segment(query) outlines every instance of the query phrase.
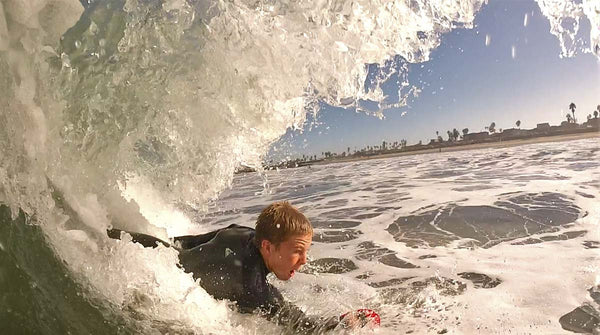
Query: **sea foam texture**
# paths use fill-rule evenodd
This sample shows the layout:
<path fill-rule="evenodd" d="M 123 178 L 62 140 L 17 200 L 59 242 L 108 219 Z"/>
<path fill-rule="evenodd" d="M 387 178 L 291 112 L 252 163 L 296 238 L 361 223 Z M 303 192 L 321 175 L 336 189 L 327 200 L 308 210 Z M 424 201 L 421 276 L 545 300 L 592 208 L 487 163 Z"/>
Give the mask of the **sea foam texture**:
<path fill-rule="evenodd" d="M 380 85 L 396 74 L 405 79 L 403 62 L 423 62 L 438 45 L 442 34 L 458 27 L 470 28 L 484 0 L 446 1 L 224 1 L 202 2 L 176 0 L 156 1 L 89 1 L 83 6 L 76 0 L 1 0 L 0 5 L 0 93 L 0 202 L 10 205 L 15 216 L 19 208 L 37 218 L 55 251 L 81 279 L 113 305 L 128 305 L 136 291 L 151 298 L 153 309 L 136 308 L 157 318 L 168 314 L 184 323 L 208 331 L 233 330 L 226 307 L 201 293 L 184 295 L 164 284 L 164 275 L 191 292 L 198 290 L 196 283 L 174 266 L 175 258 L 169 251 L 149 252 L 121 242 L 107 240 L 104 231 L 112 225 L 165 237 L 184 230 L 189 221 L 168 222 L 176 211 L 192 212 L 201 209 L 230 184 L 236 165 L 258 166 L 269 145 L 291 127 L 302 128 L 308 112 L 317 113 L 320 100 L 335 106 L 360 107 L 360 100 L 376 101 L 382 109 L 389 105 Z M 594 23 L 598 22 L 597 7 L 592 0 L 567 11 L 541 2 L 546 17 L 559 18 L 586 15 Z M 399 103 L 413 91 L 408 82 L 402 82 Z M 140 194 L 160 194 L 163 198 L 145 202 Z M 592 41 L 598 41 L 598 24 L 592 27 Z M 378 64 L 370 75 L 365 64 Z M 192 299 L 191 305 L 180 304 L 181 299 Z M 204 313 L 207 305 L 215 314 Z"/>
<path fill-rule="evenodd" d="M 544 16 L 549 20 L 551 27 L 550 31 L 559 39 L 562 57 L 571 57 L 575 55 L 579 52 L 591 52 L 600 58 L 600 2 L 593 0 L 574 1 L 552 0 L 536 0 Z M 577 35 L 580 31 L 580 21 L 586 17 L 589 21 L 591 28 L 589 36 L 589 45 L 585 47 L 586 42 L 582 37 Z"/>

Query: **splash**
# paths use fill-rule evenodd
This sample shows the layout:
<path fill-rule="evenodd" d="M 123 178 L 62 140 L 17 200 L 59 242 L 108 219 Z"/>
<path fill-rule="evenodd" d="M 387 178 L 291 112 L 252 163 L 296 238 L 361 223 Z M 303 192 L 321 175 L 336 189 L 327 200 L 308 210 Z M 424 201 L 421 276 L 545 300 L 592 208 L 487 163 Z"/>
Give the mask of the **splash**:
<path fill-rule="evenodd" d="M 0 65 L 3 70 L 2 123 L 10 126 L 2 130 L 2 155 L 10 158 L 2 163 L 3 201 L 32 213 L 52 207 L 48 186 L 60 189 L 74 201 L 93 194 L 106 213 L 87 225 L 100 232 L 113 221 L 128 221 L 117 208 L 127 207 L 114 193 L 127 187 L 128 180 L 140 178 L 165 198 L 163 202 L 198 210 L 230 184 L 235 167 L 239 165 L 259 166 L 268 146 L 289 128 L 302 128 L 307 112 L 317 113 L 320 101 L 339 106 L 358 106 L 361 100 L 385 101 L 381 85 L 395 73 L 407 70 L 399 62 L 423 62 L 439 43 L 441 34 L 457 27 L 470 27 L 482 1 L 466 1 L 444 4 L 423 1 L 367 2 L 210 2 L 113 0 L 92 2 L 84 8 L 75 1 L 40 1 L 36 6 L 13 1 L 3 1 L 0 29 L 3 53 Z M 369 68 L 374 74 L 366 81 Z M 401 100 L 409 93 L 400 91 Z M 382 64 L 368 68 L 365 64 Z"/>
<path fill-rule="evenodd" d="M 576 55 L 578 51 L 587 52 L 591 52 L 600 58 L 600 2 L 593 0 L 574 1 L 552 0 L 536 0 L 544 16 L 549 20 L 551 28 L 550 31 L 559 39 L 562 57 L 571 57 Z M 589 46 L 582 37 L 578 35 L 580 31 L 580 20 L 587 18 L 591 26 Z"/>
<path fill-rule="evenodd" d="M 259 166 L 270 144 L 291 128 L 302 128 L 308 114 L 318 113 L 319 103 L 362 109 L 361 101 L 375 102 L 379 110 L 403 104 L 412 92 L 406 78 L 406 63 L 426 62 L 443 34 L 456 28 L 471 28 L 476 13 L 483 5 L 485 0 L 437 1 L 413 0 L 379 1 L 253 1 L 115 0 L 79 2 L 75 0 L 1 0 L 0 5 L 0 156 L 0 202 L 11 206 L 13 215 L 21 209 L 40 223 L 52 247 L 80 279 L 113 304 L 128 307 L 141 296 L 150 296 L 150 303 L 133 307 L 158 317 L 162 315 L 217 332 L 235 328 L 226 322 L 210 323 L 231 318 L 224 307 L 198 291 L 185 291 L 169 286 L 167 278 L 182 283 L 179 287 L 192 290 L 198 286 L 174 266 L 174 255 L 165 250 L 150 253 L 106 238 L 104 230 L 112 225 L 165 237 L 182 232 L 194 225 L 184 218 L 195 215 L 230 185 L 235 168 L 240 165 Z M 598 46 L 598 4 L 591 1 L 560 7 L 557 2 L 540 1 L 540 7 L 552 23 L 574 17 L 577 24 L 568 29 L 553 23 L 553 31 L 569 51 L 579 45 L 569 42 L 583 14 L 592 21 L 592 45 Z M 394 76 L 402 78 L 397 101 L 391 103 L 380 87 Z M 205 305 L 216 311 L 206 317 L 196 317 L 205 312 Z"/>

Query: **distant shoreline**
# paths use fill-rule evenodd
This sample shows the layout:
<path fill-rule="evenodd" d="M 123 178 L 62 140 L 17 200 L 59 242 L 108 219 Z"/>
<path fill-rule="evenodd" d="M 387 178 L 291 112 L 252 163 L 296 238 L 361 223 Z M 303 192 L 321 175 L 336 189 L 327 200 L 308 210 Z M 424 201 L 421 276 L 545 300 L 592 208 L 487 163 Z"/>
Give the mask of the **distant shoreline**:
<path fill-rule="evenodd" d="M 441 145 L 433 148 L 428 145 L 423 145 L 424 149 L 413 149 L 404 151 L 395 150 L 391 152 L 379 151 L 381 152 L 365 155 L 352 155 L 344 157 L 339 156 L 315 160 L 298 162 L 293 165 L 281 166 L 273 166 L 265 167 L 266 171 L 271 170 L 303 167 L 315 165 L 321 165 L 388 158 L 402 156 L 420 155 L 482 149 L 491 148 L 501 148 L 540 143 L 555 142 L 559 142 L 600 137 L 600 132 L 597 128 L 593 129 L 579 129 L 575 132 L 566 134 L 562 133 L 549 133 L 523 138 L 503 139 L 464 144 L 460 142 L 449 145 Z M 246 167 L 236 171 L 236 174 L 242 173 L 257 172 L 254 168 Z"/>
<path fill-rule="evenodd" d="M 401 156 L 419 155 L 491 148 L 501 148 L 540 143 L 569 141 L 574 140 L 593 138 L 600 138 L 600 131 L 597 124 L 593 127 L 569 129 L 564 130 L 559 127 L 552 127 L 560 131 L 543 132 L 539 132 L 531 134 L 508 137 L 502 137 L 502 134 L 497 134 L 481 139 L 470 140 L 469 142 L 462 141 L 452 142 L 432 142 L 426 145 L 419 144 L 409 146 L 399 149 L 380 150 L 376 151 L 355 153 L 351 155 L 337 156 L 328 157 L 314 160 L 298 160 L 283 162 L 278 165 L 265 166 L 264 171 L 279 169 L 295 168 L 316 165 L 321 165 L 377 159 L 382 159 Z M 253 172 L 257 172 L 253 167 L 244 167 L 237 170 L 235 174 Z M 530 133 L 536 129 L 525 131 Z"/>
<path fill-rule="evenodd" d="M 531 138 L 523 139 L 515 139 L 492 142 L 477 143 L 444 147 L 442 148 L 432 148 L 402 152 L 384 153 L 376 155 L 364 156 L 351 156 L 342 158 L 326 159 L 309 164 L 303 165 L 325 165 L 335 163 L 339 163 L 377 159 L 382 159 L 401 156 L 419 155 L 426 154 L 443 153 L 461 151 L 482 149 L 491 148 L 502 148 L 539 143 L 558 142 L 586 139 L 595 137 L 600 138 L 600 131 L 588 132 L 563 135 L 554 135 Z"/>

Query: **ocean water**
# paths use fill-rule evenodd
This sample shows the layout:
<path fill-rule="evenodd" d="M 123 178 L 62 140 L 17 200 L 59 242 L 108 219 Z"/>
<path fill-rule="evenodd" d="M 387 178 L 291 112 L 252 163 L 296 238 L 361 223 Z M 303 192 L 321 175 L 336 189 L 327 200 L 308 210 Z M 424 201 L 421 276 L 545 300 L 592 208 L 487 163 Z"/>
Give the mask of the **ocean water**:
<path fill-rule="evenodd" d="M 562 333 L 560 318 L 580 306 L 586 315 L 597 315 L 598 139 L 326 165 L 257 174 L 233 174 L 238 166 L 260 167 L 270 146 L 289 129 L 303 128 L 323 103 L 380 116 L 386 108 L 398 106 L 418 94 L 417 83 L 408 82 L 407 64 L 427 61 L 445 32 L 470 28 L 486 0 L 444 2 L 423 0 L 355 1 L 35 0 L 0 0 L 0 332 L 11 334 L 278 334 L 285 330 L 256 316 L 234 313 L 228 301 L 216 301 L 176 265 L 178 255 L 169 248 L 145 249 L 136 244 L 108 239 L 105 230 L 114 227 L 164 238 L 214 229 L 231 223 L 252 225 L 259 210 L 273 200 L 287 199 L 302 209 L 317 227 L 310 265 L 289 283 L 274 283 L 309 314 L 336 315 L 361 306 L 379 310 L 384 318 L 378 333 L 507 333 Z M 598 50 L 582 47 L 578 21 L 590 20 L 589 45 L 599 45 L 600 3 L 591 0 L 571 1 L 537 1 L 565 56 Z M 397 101 L 388 101 L 381 87 L 392 80 L 400 83 Z"/>
<path fill-rule="evenodd" d="M 252 227 L 262 207 L 273 201 L 285 199 L 301 209 L 316 227 L 308 265 L 289 282 L 271 281 L 309 314 L 330 316 L 365 307 L 377 310 L 383 319 L 379 334 L 415 333 L 488 334 L 565 334 L 558 319 L 584 304 L 597 314 L 600 307 L 591 293 L 599 285 L 600 241 L 598 198 L 600 194 L 600 140 L 596 139 L 534 144 L 514 147 L 409 156 L 324 165 L 266 172 L 266 180 L 254 173 L 235 175 L 232 187 L 210 204 L 208 212 L 198 213 L 187 233 L 199 233 L 236 223 Z M 2 207 L 0 246 L 0 283 L 4 291 L 0 319 L 9 333 L 163 333 L 204 333 L 208 325 L 214 333 L 278 333 L 286 331 L 254 316 L 237 315 L 196 287 L 190 278 L 174 267 L 175 257 L 168 249 L 148 250 L 129 242 L 107 241 L 112 264 L 90 265 L 86 273 L 124 284 L 124 298 L 116 305 L 108 298 L 98 299 L 107 292 L 89 290 L 114 290 L 120 287 L 92 287 L 65 265 L 33 219 L 20 215 L 13 221 L 7 207 Z M 140 210 L 150 217 L 152 208 Z"/>
<path fill-rule="evenodd" d="M 600 206 L 600 138 L 584 140 L 536 144 L 503 148 L 441 153 L 324 165 L 269 172 L 267 189 L 252 173 L 236 176 L 232 189 L 225 192 L 202 222 L 214 228 L 236 223 L 252 226 L 263 204 L 286 198 L 309 216 L 316 230 L 311 254 L 312 261 L 298 277 L 280 286 L 291 299 L 315 314 L 338 313 L 362 307 L 379 310 L 383 319 L 380 334 L 444 332 L 456 334 L 508 334 L 558 334 L 566 332 L 559 323 L 559 318 L 585 303 L 599 312 L 598 299 L 594 300 L 590 293 L 599 285 L 600 243 Z"/>

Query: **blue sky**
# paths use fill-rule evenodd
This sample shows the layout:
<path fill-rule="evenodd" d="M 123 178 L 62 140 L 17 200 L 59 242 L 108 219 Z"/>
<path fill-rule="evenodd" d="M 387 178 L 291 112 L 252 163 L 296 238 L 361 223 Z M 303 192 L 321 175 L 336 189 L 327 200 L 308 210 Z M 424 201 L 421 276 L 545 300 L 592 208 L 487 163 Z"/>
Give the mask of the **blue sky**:
<path fill-rule="evenodd" d="M 507 129 L 515 126 L 515 120 L 521 120 L 521 128 L 531 128 L 541 121 L 557 124 L 564 120 L 570 102 L 577 104 L 576 117 L 582 122 L 600 103 L 600 62 L 594 55 L 587 53 L 570 58 L 561 58 L 559 40 L 550 33 L 550 24 L 533 0 L 491 0 L 476 16 L 474 29 L 457 29 L 443 36 L 441 45 L 431 54 L 430 61 L 409 66 L 409 83 L 423 89 L 418 98 L 410 99 L 407 106 L 385 111 L 383 120 L 350 110 L 324 106 L 317 118 L 318 126 L 307 127 L 302 131 L 290 131 L 273 145 L 269 156 L 278 159 L 285 157 L 318 154 L 324 151 L 340 152 L 349 147 L 358 149 L 368 145 L 379 145 L 384 140 L 390 142 L 406 139 L 411 144 L 435 138 L 436 129 L 446 138 L 446 130 L 467 128 L 471 131 L 481 131 L 494 120 L 497 128 Z M 590 25 L 587 19 L 581 22 L 581 35 L 588 46 Z M 490 35 L 490 44 L 486 46 L 486 35 Z M 529 16 L 524 26 L 525 14 Z M 515 57 L 511 56 L 514 45 Z"/>

